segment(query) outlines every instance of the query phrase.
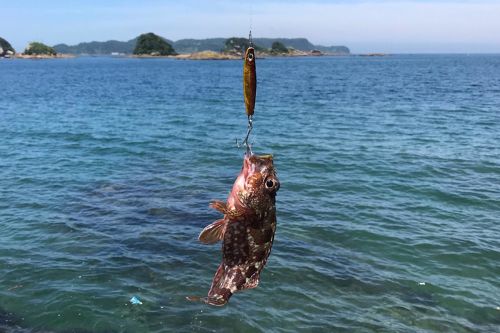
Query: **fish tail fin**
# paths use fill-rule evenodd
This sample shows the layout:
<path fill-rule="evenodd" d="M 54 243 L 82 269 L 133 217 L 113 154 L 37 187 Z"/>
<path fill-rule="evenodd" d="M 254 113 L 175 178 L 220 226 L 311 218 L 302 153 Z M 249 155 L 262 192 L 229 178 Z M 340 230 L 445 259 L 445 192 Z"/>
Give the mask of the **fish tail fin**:
<path fill-rule="evenodd" d="M 206 302 L 206 297 L 194 296 L 186 296 L 185 299 L 191 302 Z"/>
<path fill-rule="evenodd" d="M 218 306 L 222 306 L 226 304 L 233 293 L 228 288 L 224 288 L 226 277 L 226 266 L 222 262 L 217 270 L 207 297 L 189 296 L 185 298 L 189 301 L 196 302 L 203 302 L 210 305 Z"/>
<path fill-rule="evenodd" d="M 209 291 L 208 296 L 205 300 L 205 303 L 216 306 L 222 306 L 226 304 L 233 293 L 230 288 L 228 288 L 226 281 L 226 267 L 224 263 L 221 263 L 215 275 L 213 280 L 212 285 Z"/>

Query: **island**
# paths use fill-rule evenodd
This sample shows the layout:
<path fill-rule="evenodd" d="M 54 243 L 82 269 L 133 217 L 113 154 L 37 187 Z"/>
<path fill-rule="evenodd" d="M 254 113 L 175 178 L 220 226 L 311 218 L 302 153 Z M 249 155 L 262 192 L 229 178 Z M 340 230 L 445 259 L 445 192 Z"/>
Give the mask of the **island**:
<path fill-rule="evenodd" d="M 240 37 L 196 39 L 182 39 L 174 41 L 152 33 L 145 33 L 135 38 L 125 41 L 110 40 L 105 42 L 86 42 L 75 45 L 58 44 L 53 47 L 59 53 L 68 53 L 76 55 L 103 55 L 145 57 L 169 57 L 179 59 L 199 60 L 204 59 L 216 60 L 237 59 L 241 58 L 250 43 L 248 39 Z M 253 38 L 252 42 L 258 57 L 281 57 L 329 55 L 341 56 L 350 55 L 350 50 L 344 46 L 330 46 L 314 45 L 305 38 Z"/>
<path fill-rule="evenodd" d="M 53 48 L 42 43 L 38 42 L 31 42 L 25 49 L 24 54 L 27 55 L 39 55 L 54 56 L 58 53 Z"/>
<path fill-rule="evenodd" d="M 165 57 L 183 60 L 230 60 L 241 59 L 244 55 L 247 48 L 252 45 L 258 58 L 275 57 L 319 56 L 326 55 L 345 56 L 350 54 L 350 50 L 344 46 L 330 46 L 314 45 L 305 38 L 253 38 L 251 42 L 248 38 L 240 37 L 199 39 L 184 39 L 173 41 L 151 32 L 147 32 L 127 41 L 110 40 L 105 42 L 86 42 L 75 45 L 57 44 L 52 47 L 39 42 L 31 42 L 22 54 L 17 54 L 10 44 L 4 39 L 0 37 L 0 57 L 14 57 L 28 59 L 40 59 L 65 58 L 77 56 L 94 55 L 123 56 L 141 58 L 150 58 Z"/>
<path fill-rule="evenodd" d="M 57 53 L 54 48 L 46 45 L 40 42 L 31 42 L 25 49 L 23 53 L 16 53 L 14 58 L 27 59 L 44 59 L 67 58 L 72 58 L 76 56 L 68 54 Z"/>
<path fill-rule="evenodd" d="M 172 56 L 177 54 L 171 44 L 161 37 L 153 33 L 148 33 L 138 36 L 135 47 L 133 53 L 136 56 Z"/>
<path fill-rule="evenodd" d="M 2 57 L 9 58 L 15 54 L 15 50 L 14 49 L 8 41 L 3 38 L 0 37 L 0 57 Z"/>
<path fill-rule="evenodd" d="M 270 51 L 271 54 L 276 55 L 282 55 L 287 54 L 290 52 L 288 48 L 282 43 L 278 41 L 274 41 L 272 45 Z"/>

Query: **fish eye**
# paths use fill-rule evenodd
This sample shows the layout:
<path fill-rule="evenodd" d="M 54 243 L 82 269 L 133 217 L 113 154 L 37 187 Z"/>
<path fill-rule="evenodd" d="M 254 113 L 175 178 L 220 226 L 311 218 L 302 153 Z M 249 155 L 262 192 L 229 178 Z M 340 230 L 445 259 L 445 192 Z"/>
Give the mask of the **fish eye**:
<path fill-rule="evenodd" d="M 248 56 L 248 60 L 251 61 L 253 60 L 254 56 L 252 53 L 249 53 Z"/>
<path fill-rule="evenodd" d="M 265 185 L 266 185 L 267 188 L 272 188 L 274 185 L 274 181 L 270 179 L 268 180 L 267 180 Z"/>

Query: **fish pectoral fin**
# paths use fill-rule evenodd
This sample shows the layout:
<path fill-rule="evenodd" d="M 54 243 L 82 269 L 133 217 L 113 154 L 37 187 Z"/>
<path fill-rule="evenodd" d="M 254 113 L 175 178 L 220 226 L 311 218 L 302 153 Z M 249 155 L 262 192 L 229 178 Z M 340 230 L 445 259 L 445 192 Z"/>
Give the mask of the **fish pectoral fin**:
<path fill-rule="evenodd" d="M 210 207 L 224 214 L 228 213 L 227 212 L 227 204 L 224 202 L 219 200 L 215 200 L 210 203 Z"/>
<path fill-rule="evenodd" d="M 219 219 L 206 227 L 202 230 L 199 236 L 200 243 L 208 244 L 212 244 L 217 242 L 221 240 L 224 236 L 225 231 L 227 223 L 227 219 Z"/>

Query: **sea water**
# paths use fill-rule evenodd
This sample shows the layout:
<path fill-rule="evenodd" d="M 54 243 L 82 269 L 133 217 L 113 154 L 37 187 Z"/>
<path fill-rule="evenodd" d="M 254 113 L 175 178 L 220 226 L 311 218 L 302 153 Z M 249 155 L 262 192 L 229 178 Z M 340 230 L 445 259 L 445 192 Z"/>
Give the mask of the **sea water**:
<path fill-rule="evenodd" d="M 203 227 L 222 216 L 207 206 L 211 199 L 225 199 L 241 167 L 244 150 L 236 145 L 247 132 L 242 90 L 242 61 L 181 61 L 172 59 L 84 58 L 48 60 L 0 60 L 0 331 L 11 332 L 499 332 L 500 320 L 500 55 L 394 55 L 385 57 L 325 57 L 257 59 L 258 89 L 252 142 L 255 153 L 272 153 L 281 183 L 277 198 L 278 227 L 272 252 L 258 288 L 235 294 L 223 309 L 186 301 L 185 296 L 205 296 L 221 259 L 220 245 L 205 246 L 196 240 Z M 142 304 L 129 301 L 135 296 Z"/>

